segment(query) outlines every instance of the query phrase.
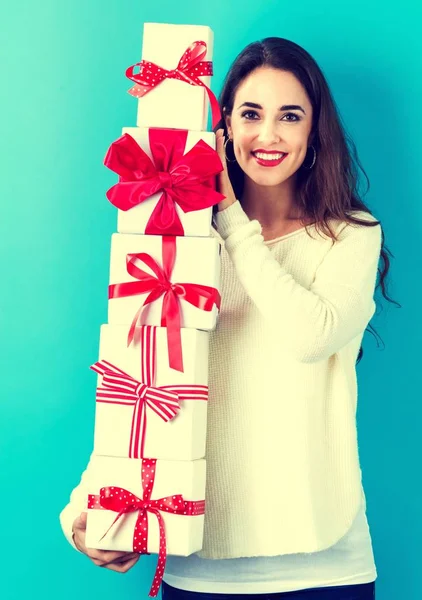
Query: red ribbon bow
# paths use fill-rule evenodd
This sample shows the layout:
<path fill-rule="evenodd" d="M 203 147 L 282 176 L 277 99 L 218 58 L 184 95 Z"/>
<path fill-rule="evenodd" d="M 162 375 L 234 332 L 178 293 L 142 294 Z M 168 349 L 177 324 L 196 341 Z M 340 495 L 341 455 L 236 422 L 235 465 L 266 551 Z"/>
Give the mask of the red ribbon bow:
<path fill-rule="evenodd" d="M 128 457 L 133 458 L 144 458 L 144 452 L 147 422 L 146 407 L 150 408 L 167 423 L 177 415 L 180 408 L 180 402 L 184 400 L 208 400 L 208 387 L 203 385 L 171 385 L 155 387 L 156 361 L 156 327 L 150 326 L 142 326 L 141 331 L 142 382 L 138 381 L 111 363 L 105 360 L 98 361 L 90 368 L 103 376 L 102 387 L 97 387 L 96 401 L 100 402 L 133 406 L 133 412 Z"/>
<path fill-rule="evenodd" d="M 203 61 L 207 51 L 207 44 L 203 41 L 195 41 L 186 50 L 180 59 L 176 68 L 172 70 L 168 70 L 161 67 L 152 62 L 143 60 L 130 67 L 126 71 L 126 76 L 136 84 L 128 91 L 132 95 L 139 98 L 145 95 L 167 78 L 173 78 L 187 83 L 194 86 L 201 86 L 205 88 L 209 99 L 212 115 L 212 127 L 215 128 L 221 119 L 221 114 L 218 101 L 211 90 L 199 77 L 213 75 L 212 61 Z M 139 73 L 134 74 L 134 70 L 137 66 L 141 67 Z"/>
<path fill-rule="evenodd" d="M 202 140 L 198 141 L 193 148 L 184 155 L 188 131 L 173 129 L 151 129 L 147 132 L 153 161 L 129 134 L 125 134 L 111 144 L 104 160 L 105 165 L 120 176 L 119 182 L 107 191 L 106 196 L 111 203 L 121 210 L 126 211 L 141 203 L 158 192 L 162 192 L 146 226 L 145 233 L 155 235 L 184 235 L 183 227 L 175 208 L 175 202 L 185 213 L 210 207 L 220 202 L 225 196 L 213 189 L 213 178 L 224 169 L 217 152 Z"/>
<path fill-rule="evenodd" d="M 160 588 L 165 568 L 167 555 L 166 538 L 164 522 L 161 512 L 163 511 L 181 515 L 202 515 L 205 511 L 205 500 L 197 501 L 185 501 L 181 494 L 166 497 L 155 500 L 151 500 L 152 491 L 155 479 L 156 459 L 142 459 L 142 476 L 143 498 L 139 498 L 124 488 L 112 486 L 100 488 L 100 495 L 88 494 L 88 509 L 101 509 L 110 510 L 118 513 L 113 522 L 101 539 L 105 537 L 112 527 L 125 513 L 138 512 L 133 537 L 133 551 L 142 554 L 148 554 L 148 512 L 155 514 L 159 522 L 160 539 L 158 561 L 152 585 L 149 593 L 149 597 L 156 597 Z"/>
<path fill-rule="evenodd" d="M 136 328 L 145 306 L 164 295 L 161 316 L 161 327 L 167 327 L 167 333 L 169 360 L 170 367 L 183 373 L 183 362 L 180 330 L 181 326 L 180 303 L 181 298 L 200 309 L 208 312 L 212 310 L 214 304 L 219 310 L 221 298 L 217 289 L 206 285 L 189 283 L 172 283 L 171 278 L 176 256 L 176 236 L 162 236 L 162 267 L 147 253 L 128 254 L 126 258 L 127 273 L 139 280 L 109 285 L 109 299 L 126 297 L 150 292 L 133 318 L 128 335 L 128 346 L 134 340 Z M 143 263 L 153 271 L 154 275 L 149 274 L 139 267 Z"/>

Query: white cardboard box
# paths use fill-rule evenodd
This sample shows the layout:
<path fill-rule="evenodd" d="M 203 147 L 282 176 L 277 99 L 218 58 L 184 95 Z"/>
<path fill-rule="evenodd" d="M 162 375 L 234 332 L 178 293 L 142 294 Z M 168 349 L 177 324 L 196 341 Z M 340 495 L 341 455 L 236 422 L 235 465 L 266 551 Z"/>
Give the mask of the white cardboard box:
<path fill-rule="evenodd" d="M 184 372 L 169 368 L 166 328 L 156 327 L 155 380 L 150 384 L 156 387 L 178 385 L 195 385 L 202 386 L 195 392 L 201 399 L 182 400 L 176 416 L 168 421 L 163 420 L 151 407 L 145 406 L 141 416 L 138 405 L 135 413 L 136 398 L 132 404 L 118 404 L 118 398 L 113 398 L 116 402 L 96 401 L 94 452 L 98 455 L 122 457 L 142 457 L 141 448 L 144 448 L 144 456 L 167 460 L 195 460 L 205 457 L 207 412 L 208 354 L 209 333 L 193 329 L 181 329 Z M 152 362 L 142 350 L 142 344 L 127 346 L 127 325 L 102 325 L 100 339 L 99 359 L 112 364 L 138 381 L 143 381 L 142 368 L 150 368 Z M 147 420 L 143 446 L 141 439 L 143 419 Z M 103 388 L 103 377 L 98 375 L 98 385 Z M 131 435 L 133 419 L 135 424 L 134 431 L 140 433 Z"/>
<path fill-rule="evenodd" d="M 157 461 L 155 479 L 150 500 L 158 499 L 182 493 L 183 500 L 200 501 L 205 499 L 206 473 L 206 462 L 204 458 L 196 461 Z M 112 524 L 118 514 L 114 511 L 102 509 L 87 509 L 86 547 L 91 548 L 133 552 L 133 535 L 138 512 L 124 514 L 104 538 L 100 540 Z M 99 495 L 101 488 L 111 486 L 123 488 L 143 499 L 142 476 L 142 460 L 111 457 L 92 456 L 93 465 L 90 473 L 89 494 Z M 161 511 L 165 526 L 167 549 L 167 554 L 187 556 L 202 549 L 203 535 L 204 515 L 180 515 Z M 159 554 L 159 529 L 157 516 L 148 511 L 148 552 Z"/>
<path fill-rule="evenodd" d="M 180 236 L 175 236 L 176 244 L 176 258 L 171 279 L 172 283 L 188 283 L 199 284 L 212 287 L 220 291 L 220 245 L 216 237 L 200 237 L 196 238 Z M 162 236 L 150 235 L 120 234 L 112 234 L 110 266 L 110 285 L 138 280 L 127 272 L 126 258 L 128 254 L 147 253 L 162 267 Z M 130 326 L 135 315 L 144 302 L 148 294 L 142 294 L 119 298 L 111 298 L 108 302 L 108 324 L 122 324 Z M 179 302 L 181 319 L 181 328 L 190 328 L 204 330 L 211 330 L 215 329 L 218 313 L 218 308 L 214 305 L 211 311 L 206 311 L 191 304 L 182 298 Z M 163 300 L 163 295 L 146 306 L 142 314 L 142 324 L 161 326 L 161 316 Z M 149 274 L 153 274 L 148 266 L 141 262 L 141 269 Z"/>
<path fill-rule="evenodd" d="M 154 89 L 138 100 L 137 123 L 138 127 L 169 127 L 199 131 L 207 129 L 209 102 L 205 88 L 174 79 L 167 78 Z M 160 23 L 145 23 L 143 31 L 142 60 L 150 61 L 167 70 L 172 70 L 176 68 L 180 59 L 188 47 L 195 41 L 204 41 L 207 45 L 207 52 L 203 60 L 210 61 L 213 55 L 213 32 L 208 26 L 164 24 Z M 206 86 L 210 87 L 211 76 L 200 77 Z"/>
<path fill-rule="evenodd" d="M 145 229 L 149 219 L 162 193 L 162 190 L 141 203 L 126 211 L 118 210 L 118 222 L 117 229 L 119 233 L 132 233 L 145 234 Z M 179 205 L 175 202 L 175 210 L 182 224 L 185 236 L 210 236 L 210 232 L 212 217 L 212 207 L 189 212 L 185 213 Z M 148 156 L 152 159 L 149 143 L 148 128 L 132 127 L 126 127 L 122 129 L 122 134 L 129 134 L 137 143 Z M 187 137 L 185 149 L 185 154 L 200 140 L 204 141 L 215 151 L 215 134 L 211 132 L 189 131 Z"/>

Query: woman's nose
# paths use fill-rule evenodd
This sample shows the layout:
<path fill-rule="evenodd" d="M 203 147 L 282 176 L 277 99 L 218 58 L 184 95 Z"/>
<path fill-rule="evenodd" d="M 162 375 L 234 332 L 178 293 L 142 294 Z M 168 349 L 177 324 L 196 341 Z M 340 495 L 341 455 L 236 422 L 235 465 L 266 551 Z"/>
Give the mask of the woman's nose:
<path fill-rule="evenodd" d="M 275 124 L 271 121 L 264 121 L 261 125 L 259 132 L 259 140 L 264 144 L 270 145 L 269 144 L 278 142 L 280 138 L 279 134 L 277 130 L 277 124 Z"/>

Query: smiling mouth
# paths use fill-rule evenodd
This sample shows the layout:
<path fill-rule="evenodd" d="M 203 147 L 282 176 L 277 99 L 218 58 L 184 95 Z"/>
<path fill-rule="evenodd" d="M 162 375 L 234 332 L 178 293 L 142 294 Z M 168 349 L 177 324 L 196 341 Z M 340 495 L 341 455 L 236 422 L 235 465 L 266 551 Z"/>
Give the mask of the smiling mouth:
<path fill-rule="evenodd" d="M 251 151 L 254 156 L 263 160 L 278 160 L 286 155 L 288 153 L 276 152 L 267 152 L 269 153 L 257 151 Z"/>
<path fill-rule="evenodd" d="M 289 153 L 274 152 L 268 153 L 257 151 L 252 151 L 251 153 L 259 165 L 268 167 L 272 166 L 276 166 L 282 162 Z"/>

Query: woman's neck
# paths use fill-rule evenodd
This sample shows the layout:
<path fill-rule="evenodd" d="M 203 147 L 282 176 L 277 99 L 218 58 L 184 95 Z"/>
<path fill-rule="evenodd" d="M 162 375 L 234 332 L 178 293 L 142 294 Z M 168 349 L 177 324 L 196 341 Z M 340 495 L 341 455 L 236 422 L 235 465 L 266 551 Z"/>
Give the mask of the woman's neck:
<path fill-rule="evenodd" d="M 268 229 L 276 229 L 279 225 L 296 221 L 302 217 L 303 213 L 296 204 L 295 195 L 292 183 L 289 179 L 281 185 L 276 187 L 264 186 L 259 186 L 249 179 L 245 177 L 245 184 L 243 194 L 241 200 L 242 207 L 250 219 L 256 219 L 260 222 L 262 226 Z"/>

